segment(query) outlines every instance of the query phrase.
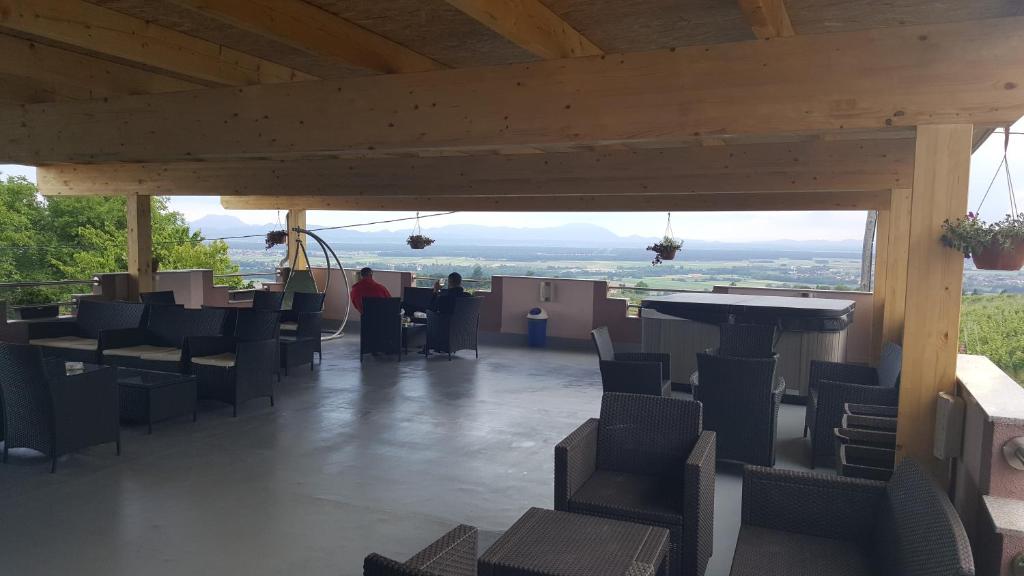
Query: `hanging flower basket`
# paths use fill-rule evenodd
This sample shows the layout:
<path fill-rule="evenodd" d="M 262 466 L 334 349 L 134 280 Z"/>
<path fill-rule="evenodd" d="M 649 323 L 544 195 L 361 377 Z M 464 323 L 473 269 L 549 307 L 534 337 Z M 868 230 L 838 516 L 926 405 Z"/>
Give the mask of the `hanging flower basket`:
<path fill-rule="evenodd" d="M 678 251 L 682 246 L 682 241 L 675 239 L 671 224 L 671 213 L 667 214 L 667 222 L 663 238 L 658 242 L 646 248 L 646 250 L 655 252 L 655 257 L 652 261 L 652 265 L 657 265 L 667 260 L 674 260 Z"/>
<path fill-rule="evenodd" d="M 268 250 L 277 245 L 282 245 L 287 243 L 288 233 L 286 230 L 275 230 L 267 233 L 265 239 L 267 251 Z"/>
<path fill-rule="evenodd" d="M 420 250 L 436 242 L 431 238 L 421 234 L 413 234 L 408 237 L 407 244 L 413 249 Z"/>
<path fill-rule="evenodd" d="M 682 242 L 667 236 L 660 241 L 646 248 L 647 250 L 655 252 L 655 257 L 652 262 L 652 265 L 657 265 L 667 260 L 674 260 L 678 251 L 682 246 Z"/>
<path fill-rule="evenodd" d="M 943 234 L 941 239 L 944 244 L 963 253 L 965 258 L 972 258 L 976 268 L 983 270 L 997 270 L 1012 271 L 1021 269 L 1024 264 L 1024 213 L 1016 215 L 1008 215 L 1001 221 L 989 224 L 981 220 L 973 211 L 966 216 L 953 221 L 946 220 L 943 224 Z"/>
<path fill-rule="evenodd" d="M 420 250 L 436 242 L 431 238 L 422 234 L 420 223 L 419 211 L 416 215 L 415 225 L 411 234 L 407 239 L 407 243 L 412 249 Z"/>

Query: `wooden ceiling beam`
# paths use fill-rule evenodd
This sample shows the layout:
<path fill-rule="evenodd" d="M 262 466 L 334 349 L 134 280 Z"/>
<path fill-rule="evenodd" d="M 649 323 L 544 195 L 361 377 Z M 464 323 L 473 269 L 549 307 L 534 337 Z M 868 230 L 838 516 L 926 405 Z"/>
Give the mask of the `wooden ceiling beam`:
<path fill-rule="evenodd" d="M 285 196 L 290 195 L 388 197 L 449 196 L 479 197 L 496 196 L 583 196 L 805 191 L 812 192 L 890 189 L 912 185 L 914 140 L 884 140 L 880 141 L 818 141 L 782 144 L 761 144 L 645 150 L 624 150 L 499 156 L 204 162 L 183 162 L 159 164 L 54 165 L 38 168 L 39 189 L 45 195 L 202 195 Z"/>
<path fill-rule="evenodd" d="M 599 55 L 604 53 L 601 49 L 538 0 L 447 0 L 448 3 L 519 46 L 540 57 L 548 60 Z"/>
<path fill-rule="evenodd" d="M 1024 58 L 993 58 L 991 54 L 1024 54 L 1024 17 L 959 23 L 792 37 L 768 42 L 749 42 L 614 56 L 570 59 L 504 66 L 208 90 L 0 109 L 0 162 L 27 164 L 113 162 L 153 162 L 241 158 L 297 158 L 345 154 L 470 152 L 520 146 L 538 148 L 619 144 L 664 145 L 699 138 L 775 137 L 781 134 L 840 134 L 861 130 L 882 134 L 924 124 L 953 121 L 987 126 L 1009 124 L 1024 115 Z"/>
<path fill-rule="evenodd" d="M 889 204 L 890 190 L 855 192 L 789 192 L 767 193 L 693 194 L 670 194 L 611 196 L 556 196 L 475 197 L 429 196 L 409 198 L 352 197 L 340 196 L 263 196 L 259 197 L 221 196 L 222 206 L 227 209 L 300 209 L 325 210 L 398 211 L 437 211 L 590 212 L 686 211 L 690 212 L 753 211 L 870 210 L 881 209 Z"/>
<path fill-rule="evenodd" d="M 757 38 L 762 39 L 769 39 L 794 36 L 795 32 L 789 17 L 784 0 L 738 0 L 739 6 Z"/>
<path fill-rule="evenodd" d="M 346 65 L 386 73 L 418 72 L 445 68 L 444 65 L 336 15 L 301 0 L 170 0 L 176 5 L 197 11 L 233 26 L 274 40 L 314 55 Z"/>
<path fill-rule="evenodd" d="M 29 103 L 100 98 L 114 95 L 162 93 L 202 88 L 197 84 L 105 60 L 7 35 L 0 34 L 0 73 L 6 80 L 0 83 L 0 99 L 20 103 Z M 31 85 L 35 86 L 30 93 L 14 96 L 19 89 Z"/>
<path fill-rule="evenodd" d="M 79 0 L 0 0 L 0 31 L 82 51 L 175 76 L 188 81 L 210 86 L 234 86 L 313 79 L 307 74 L 133 17 Z"/>

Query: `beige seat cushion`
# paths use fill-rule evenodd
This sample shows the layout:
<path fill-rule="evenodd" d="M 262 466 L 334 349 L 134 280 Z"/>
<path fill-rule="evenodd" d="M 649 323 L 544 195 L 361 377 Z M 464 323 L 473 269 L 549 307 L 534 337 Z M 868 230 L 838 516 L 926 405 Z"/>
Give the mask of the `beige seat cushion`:
<path fill-rule="evenodd" d="M 107 356 L 116 356 L 140 358 L 151 355 L 170 353 L 176 353 L 175 360 L 180 359 L 180 349 L 168 347 L 164 347 L 148 345 L 139 345 L 128 347 L 104 350 L 103 354 Z"/>
<path fill-rule="evenodd" d="M 280 325 L 280 329 L 284 331 L 297 331 L 298 327 L 298 322 L 282 322 Z"/>
<path fill-rule="evenodd" d="M 44 347 L 59 348 L 84 351 L 97 351 L 98 343 L 97 339 L 91 339 L 74 336 L 62 336 L 64 337 L 33 339 L 28 340 L 30 344 Z"/>
<path fill-rule="evenodd" d="M 196 364 L 229 368 L 235 366 L 235 353 L 223 353 L 210 356 L 192 357 L 192 363 Z"/>
<path fill-rule="evenodd" d="M 179 362 L 181 359 L 182 350 L 178 348 L 169 348 L 164 351 L 146 353 L 141 356 L 141 360 L 148 361 Z"/>

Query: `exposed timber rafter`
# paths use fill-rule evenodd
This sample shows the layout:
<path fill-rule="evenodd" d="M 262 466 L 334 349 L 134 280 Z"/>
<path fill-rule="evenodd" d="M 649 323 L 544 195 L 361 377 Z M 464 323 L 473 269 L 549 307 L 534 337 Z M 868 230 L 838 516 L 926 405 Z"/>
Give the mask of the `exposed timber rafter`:
<path fill-rule="evenodd" d="M 795 33 L 786 8 L 785 0 L 738 0 L 739 5 L 752 29 L 756 37 L 760 39 L 769 39 L 793 36 Z"/>
<path fill-rule="evenodd" d="M 283 161 L 185 162 L 154 164 L 51 165 L 38 169 L 39 188 L 44 195 L 76 195 L 145 194 L 154 195 L 337 196 L 386 197 L 441 196 L 479 197 L 502 196 L 581 196 L 733 193 L 738 192 L 811 192 L 875 190 L 909 186 L 913 176 L 914 140 L 846 141 L 818 141 L 640 150 L 587 151 L 544 154 L 461 157 L 288 160 Z"/>
<path fill-rule="evenodd" d="M 604 54 L 601 49 L 538 0 L 446 0 L 450 4 L 509 40 L 536 55 L 547 60 Z"/>
<path fill-rule="evenodd" d="M 133 17 L 79 0 L 0 0 L 0 31 L 97 54 L 137 66 L 166 73 L 188 81 L 213 86 L 235 86 L 312 79 L 307 74 Z"/>
<path fill-rule="evenodd" d="M 127 94 L 146 94 L 188 90 L 202 87 L 193 83 L 105 60 L 11 36 L 0 34 L 0 74 L 6 79 L 0 83 L 0 101 L 5 98 L 22 103 L 88 99 Z M 12 88 L 31 85 L 35 87 L 30 94 L 16 97 Z"/>
<path fill-rule="evenodd" d="M 618 195 L 481 197 L 427 196 L 397 198 L 377 197 L 310 196 L 269 196 L 257 197 L 221 196 L 221 204 L 228 209 L 313 209 L 317 210 L 408 211 L 450 210 L 459 211 L 512 211 L 535 212 L 564 211 L 578 212 L 707 211 L 808 210 L 860 210 L 877 209 L 889 203 L 890 190 L 853 192 L 810 192 Z"/>
<path fill-rule="evenodd" d="M 171 0 L 174 4 L 199 12 L 237 27 L 291 46 L 308 53 L 346 65 L 387 73 L 415 72 L 443 69 L 444 65 L 349 21 L 301 0 Z"/>
<path fill-rule="evenodd" d="M 878 133 L 925 124 L 953 121 L 987 126 L 1008 124 L 1024 115 L 1024 58 L 991 58 L 991 54 L 1024 54 L 1024 17 L 795 37 L 768 42 L 749 42 L 617 56 L 594 57 L 492 67 L 115 98 L 96 102 L 49 104 L 0 109 L 0 161 L 25 164 L 168 161 L 241 158 L 288 158 L 366 153 L 472 152 L 517 146 L 536 147 L 614 144 L 665 145 L 703 138 L 763 138 L 785 134 L 836 134 L 862 130 Z"/>

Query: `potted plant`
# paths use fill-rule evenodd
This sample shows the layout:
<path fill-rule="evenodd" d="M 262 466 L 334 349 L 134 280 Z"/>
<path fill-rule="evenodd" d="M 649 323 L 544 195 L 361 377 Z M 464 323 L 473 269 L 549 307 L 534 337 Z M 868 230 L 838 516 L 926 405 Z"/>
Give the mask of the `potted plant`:
<path fill-rule="evenodd" d="M 281 245 L 287 243 L 288 233 L 286 230 L 277 230 L 266 233 L 265 241 L 267 250 L 277 245 Z"/>
<path fill-rule="evenodd" d="M 407 244 L 413 249 L 423 249 L 435 242 L 433 239 L 420 233 L 410 235 L 407 239 Z"/>
<path fill-rule="evenodd" d="M 677 252 L 682 246 L 682 242 L 675 239 L 669 236 L 665 236 L 658 242 L 645 248 L 656 253 L 651 265 L 657 265 L 666 260 L 673 260 Z"/>
<path fill-rule="evenodd" d="M 965 216 L 952 221 L 947 220 L 942 224 L 943 232 L 941 239 L 944 244 L 963 253 L 965 258 L 972 258 L 976 267 L 985 270 L 1019 270 L 1024 264 L 1024 213 L 1014 215 L 1008 214 L 1003 220 L 989 224 L 980 219 L 976 213 L 970 212 Z"/>

